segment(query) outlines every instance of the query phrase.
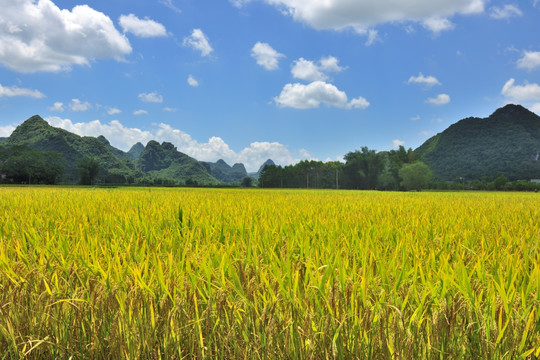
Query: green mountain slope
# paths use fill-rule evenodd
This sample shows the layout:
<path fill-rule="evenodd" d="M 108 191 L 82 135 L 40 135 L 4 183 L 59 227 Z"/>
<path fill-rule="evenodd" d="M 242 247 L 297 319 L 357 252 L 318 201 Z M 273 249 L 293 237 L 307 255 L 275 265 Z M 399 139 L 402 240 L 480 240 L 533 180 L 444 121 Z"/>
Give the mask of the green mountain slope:
<path fill-rule="evenodd" d="M 109 141 L 102 135 L 101 135 L 96 138 L 99 140 L 118 158 L 122 160 L 133 160 L 133 158 L 127 153 L 111 145 Z"/>
<path fill-rule="evenodd" d="M 444 131 L 432 137 L 415 150 L 431 168 L 436 179 L 443 180 L 454 180 L 461 177 L 468 179 L 482 179 L 486 177 L 492 179 L 503 174 L 511 180 L 540 178 L 540 117 L 519 105 L 508 105 L 499 109 L 487 118 L 466 118 L 452 125 Z"/>
<path fill-rule="evenodd" d="M 136 144 L 131 147 L 127 154 L 133 159 L 138 159 L 143 151 L 144 151 L 145 147 L 142 143 L 138 142 Z"/>
<path fill-rule="evenodd" d="M 236 163 L 232 167 L 227 164 L 224 160 L 221 159 L 214 163 L 210 162 L 204 162 L 202 163 L 211 174 L 218 180 L 223 182 L 232 183 L 241 181 L 244 177 L 249 176 L 243 164 Z"/>
<path fill-rule="evenodd" d="M 144 172 L 149 174 L 155 178 L 172 179 L 184 183 L 189 180 L 195 181 L 199 184 L 206 185 L 215 185 L 220 182 L 209 173 L 203 164 L 183 153 L 179 152 L 173 144 L 164 141 L 161 145 L 157 142 L 153 140 L 149 141 L 144 150 L 140 155 L 138 162 L 138 167 Z"/>
<path fill-rule="evenodd" d="M 78 181 L 79 177 L 79 172 L 77 166 L 77 162 L 84 157 L 94 157 L 100 163 L 100 173 L 98 179 L 105 181 L 110 174 L 123 175 L 131 172 L 127 165 L 114 155 L 106 144 L 97 138 L 93 137 L 82 137 L 62 129 L 56 128 L 51 126 L 39 116 L 35 115 L 30 118 L 16 128 L 3 144 L 6 145 L 25 145 L 32 149 L 59 153 L 64 155 L 65 161 L 65 170 L 63 180 L 64 182 L 73 183 Z"/>

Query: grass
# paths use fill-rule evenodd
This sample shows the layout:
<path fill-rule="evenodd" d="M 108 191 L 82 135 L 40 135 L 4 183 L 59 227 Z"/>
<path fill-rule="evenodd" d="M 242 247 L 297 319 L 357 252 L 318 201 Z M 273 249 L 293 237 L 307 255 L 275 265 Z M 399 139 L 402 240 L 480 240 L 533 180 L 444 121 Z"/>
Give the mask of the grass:
<path fill-rule="evenodd" d="M 540 212 L 538 194 L 512 193 L 393 193 L 338 191 L 118 188 L 0 188 L 0 359 L 84 358 L 175 359 L 191 358 L 256 359 L 532 359 L 540 357 Z"/>

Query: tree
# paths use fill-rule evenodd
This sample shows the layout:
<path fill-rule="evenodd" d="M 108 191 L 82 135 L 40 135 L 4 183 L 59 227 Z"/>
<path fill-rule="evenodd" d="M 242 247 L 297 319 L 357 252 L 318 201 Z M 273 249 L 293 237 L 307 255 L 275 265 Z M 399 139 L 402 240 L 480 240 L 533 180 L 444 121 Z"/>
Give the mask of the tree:
<path fill-rule="evenodd" d="M 253 178 L 248 176 L 247 176 L 243 178 L 241 184 L 242 187 L 252 187 L 253 185 Z"/>
<path fill-rule="evenodd" d="M 430 169 L 427 165 L 420 161 L 405 165 L 399 170 L 399 175 L 402 180 L 401 185 L 407 190 L 420 190 L 427 187 L 433 175 Z"/>
<path fill-rule="evenodd" d="M 347 177 L 349 187 L 360 189 L 375 189 L 377 185 L 378 176 L 383 172 L 385 166 L 384 155 L 366 147 L 362 147 L 361 151 L 348 152 L 345 156 L 346 163 L 344 167 L 344 171 Z"/>
<path fill-rule="evenodd" d="M 0 172 L 4 175 L 7 182 L 35 184 L 55 184 L 62 177 L 64 170 L 64 159 L 62 155 L 54 152 L 46 152 L 34 150 L 23 145 L 17 145 L 6 148 L 4 151 L 0 151 Z"/>
<path fill-rule="evenodd" d="M 98 161 L 94 158 L 90 157 L 83 157 L 78 161 L 77 166 L 79 170 L 80 176 L 79 184 L 84 185 L 92 185 L 94 182 L 99 172 L 99 165 Z"/>
<path fill-rule="evenodd" d="M 502 190 L 504 186 L 508 183 L 508 179 L 503 175 L 502 175 L 498 177 L 493 181 L 494 186 L 496 190 Z"/>

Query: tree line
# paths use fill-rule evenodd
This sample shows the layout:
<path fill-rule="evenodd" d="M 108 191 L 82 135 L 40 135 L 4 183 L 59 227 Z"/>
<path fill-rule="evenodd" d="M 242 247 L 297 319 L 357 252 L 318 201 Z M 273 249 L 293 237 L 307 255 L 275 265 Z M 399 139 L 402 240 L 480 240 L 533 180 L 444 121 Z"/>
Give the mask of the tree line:
<path fill-rule="evenodd" d="M 320 161 L 302 161 L 294 165 L 284 166 L 268 165 L 263 168 L 259 178 L 259 187 L 286 188 L 325 188 L 397 190 L 419 190 L 428 186 L 432 178 L 431 170 L 418 157 L 412 149 L 405 150 L 402 145 L 396 150 L 377 152 L 364 146 L 359 150 L 347 153 L 344 157 L 345 163 L 334 161 L 324 163 Z"/>

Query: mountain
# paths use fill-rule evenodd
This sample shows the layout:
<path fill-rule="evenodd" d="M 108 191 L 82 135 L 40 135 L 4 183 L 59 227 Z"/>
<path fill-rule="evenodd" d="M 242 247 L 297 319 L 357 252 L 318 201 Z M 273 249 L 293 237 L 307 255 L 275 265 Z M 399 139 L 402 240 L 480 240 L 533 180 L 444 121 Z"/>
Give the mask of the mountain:
<path fill-rule="evenodd" d="M 75 183 L 79 181 L 79 170 L 77 164 L 82 158 L 91 157 L 97 160 L 100 170 L 97 180 L 98 183 L 184 184 L 187 180 L 202 185 L 215 185 L 219 183 L 200 162 L 180 152 L 170 142 L 161 144 L 151 140 L 146 147 L 139 143 L 135 144 L 128 153 L 122 151 L 112 146 L 104 136 L 94 137 L 87 136 L 82 137 L 65 130 L 53 127 L 36 114 L 17 127 L 13 132 L 1 145 L 6 149 L 12 146 L 23 145 L 34 150 L 51 152 L 62 154 L 64 160 L 65 170 L 62 180 L 65 183 Z"/>
<path fill-rule="evenodd" d="M 243 164 L 237 163 L 230 167 L 224 160 L 220 159 L 215 163 L 207 162 L 203 162 L 203 164 L 210 173 L 217 179 L 223 182 L 232 183 L 241 181 L 244 177 L 249 176 Z"/>
<path fill-rule="evenodd" d="M 138 160 L 138 167 L 144 172 L 149 174 L 155 178 L 172 179 L 183 183 L 196 181 L 198 184 L 215 185 L 220 182 L 211 175 L 203 164 L 183 153 L 179 152 L 173 144 L 168 142 L 164 142 L 160 145 L 157 141 L 150 140 Z"/>
<path fill-rule="evenodd" d="M 530 179 L 540 179 L 540 117 L 519 105 L 508 105 L 497 110 L 487 118 L 478 118 L 472 117 L 461 120 L 428 140 L 415 150 L 431 168 L 436 179 L 441 180 L 454 180 L 458 178 L 473 179 L 494 178 L 504 174 L 509 180 Z"/>
<path fill-rule="evenodd" d="M 56 128 L 51 126 L 39 116 L 35 115 L 30 118 L 17 127 L 2 145 L 8 146 L 19 145 L 24 145 L 36 150 L 41 151 L 56 152 L 64 155 L 65 163 L 65 170 L 63 178 L 63 182 L 73 183 L 77 182 L 79 178 L 79 172 L 77 166 L 77 162 L 84 157 L 93 157 L 99 162 L 101 170 L 99 177 L 100 181 L 105 181 L 109 175 L 119 176 L 124 176 L 131 172 L 128 166 L 117 157 L 103 141 L 93 137 L 82 137 L 62 129 Z"/>
<path fill-rule="evenodd" d="M 137 159 L 138 159 L 143 151 L 144 151 L 145 147 L 142 143 L 138 142 L 136 144 L 131 147 L 127 154 L 132 158 L 136 160 Z"/>
<path fill-rule="evenodd" d="M 99 140 L 117 157 L 122 160 L 131 159 L 133 158 L 127 153 L 121 150 L 116 148 L 110 144 L 110 142 L 102 135 L 101 135 L 96 138 Z"/>
<path fill-rule="evenodd" d="M 275 164 L 272 159 L 267 159 L 259 168 L 259 170 L 255 173 L 250 173 L 249 175 L 258 179 L 263 169 L 266 165 L 275 165 Z"/>

